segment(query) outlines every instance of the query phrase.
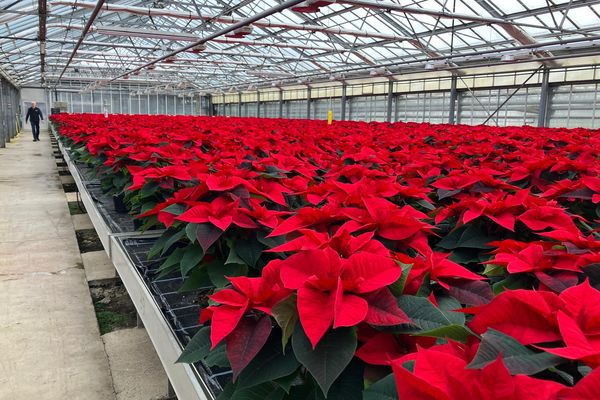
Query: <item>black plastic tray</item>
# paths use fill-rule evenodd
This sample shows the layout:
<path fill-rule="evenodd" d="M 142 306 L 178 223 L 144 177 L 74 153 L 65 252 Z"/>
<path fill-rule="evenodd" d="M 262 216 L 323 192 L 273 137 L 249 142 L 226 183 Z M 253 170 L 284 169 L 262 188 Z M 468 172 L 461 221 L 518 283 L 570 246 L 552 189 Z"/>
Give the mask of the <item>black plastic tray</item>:
<path fill-rule="evenodd" d="M 183 283 L 183 279 L 176 272 L 163 277 L 156 279 L 158 269 L 165 257 L 149 261 L 147 255 L 157 238 L 136 238 L 134 239 L 122 239 L 123 246 L 139 272 L 150 291 L 156 300 L 178 338 L 185 347 L 202 326 L 198 322 L 200 311 L 200 300 L 212 291 L 212 287 L 202 288 L 198 290 L 179 294 L 179 289 Z M 216 367 L 210 368 L 198 362 L 196 367 L 211 386 L 214 395 L 218 395 L 226 384 L 231 381 L 231 370 Z"/>

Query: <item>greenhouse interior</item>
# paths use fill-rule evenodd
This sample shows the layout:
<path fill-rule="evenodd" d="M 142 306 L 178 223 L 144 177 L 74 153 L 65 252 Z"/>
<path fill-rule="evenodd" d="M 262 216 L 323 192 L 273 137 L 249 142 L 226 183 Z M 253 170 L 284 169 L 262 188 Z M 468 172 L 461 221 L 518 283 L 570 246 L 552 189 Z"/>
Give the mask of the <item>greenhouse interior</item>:
<path fill-rule="evenodd" d="M 600 0 L 0 0 L 0 400 L 599 400 L 600 391 Z"/>

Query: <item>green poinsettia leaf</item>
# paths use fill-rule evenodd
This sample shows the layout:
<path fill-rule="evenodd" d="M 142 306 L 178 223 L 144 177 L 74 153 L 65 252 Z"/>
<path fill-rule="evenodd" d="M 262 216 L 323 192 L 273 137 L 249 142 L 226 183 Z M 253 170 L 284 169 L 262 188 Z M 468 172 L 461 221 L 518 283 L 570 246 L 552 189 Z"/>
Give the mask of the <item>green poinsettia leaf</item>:
<path fill-rule="evenodd" d="M 467 368 L 480 369 L 495 361 L 500 357 L 511 374 L 517 374 L 532 375 L 540 372 L 557 365 L 564 361 L 562 358 L 546 352 L 537 352 L 520 344 L 519 342 L 510 336 L 493 329 L 488 329 L 482 336 L 482 341 L 475 356 Z"/>
<path fill-rule="evenodd" d="M 313 348 L 301 325 L 297 324 L 296 329 L 292 337 L 292 346 L 297 359 L 304 365 L 318 384 L 325 396 L 327 396 L 329 390 L 335 381 L 342 373 L 352 359 L 356 350 L 357 344 L 357 339 L 354 330 L 350 328 L 343 328 L 333 329 L 327 332 L 321 339 L 314 349 Z"/>

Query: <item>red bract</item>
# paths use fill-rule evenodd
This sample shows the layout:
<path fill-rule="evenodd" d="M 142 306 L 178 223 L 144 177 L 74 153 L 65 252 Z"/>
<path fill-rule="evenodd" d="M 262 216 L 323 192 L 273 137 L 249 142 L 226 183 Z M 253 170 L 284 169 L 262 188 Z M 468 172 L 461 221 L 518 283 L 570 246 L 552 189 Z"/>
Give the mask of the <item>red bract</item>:
<path fill-rule="evenodd" d="M 423 254 L 429 253 L 430 249 L 427 243 L 427 238 L 426 234 L 431 231 L 431 225 L 420 221 L 428 216 L 408 205 L 400 207 L 384 199 L 378 198 L 364 198 L 363 201 L 365 209 L 351 208 L 346 209 L 342 212 L 354 222 L 347 227 L 352 231 L 371 230 L 375 230 L 377 234 L 383 238 L 400 242 L 407 247 L 411 247 Z"/>
<path fill-rule="evenodd" d="M 496 329 L 513 337 L 523 344 L 551 342 L 560 339 L 557 318 L 557 313 L 563 306 L 563 302 L 554 293 L 526 290 L 516 290 L 503 292 L 492 300 L 489 304 L 468 309 L 476 315 L 468 326 L 476 333 L 482 334 L 489 328 Z"/>
<path fill-rule="evenodd" d="M 600 202 L 600 178 L 596 177 L 586 176 L 588 177 L 583 177 L 581 181 L 584 186 L 588 188 L 594 193 L 592 196 L 592 203 L 596 204 Z"/>
<path fill-rule="evenodd" d="M 558 383 L 529 377 L 524 375 L 511 376 L 500 358 L 480 369 L 472 369 L 466 368 L 472 356 L 472 350 L 463 345 L 451 343 L 446 345 L 436 346 L 429 349 L 421 349 L 417 352 L 394 361 L 392 365 L 397 384 L 397 388 L 400 399 L 423 400 L 462 400 L 466 399 L 495 400 L 545 400 L 556 399 L 557 394 L 566 387 Z M 413 373 L 406 369 L 403 365 L 408 360 L 414 360 Z"/>
<path fill-rule="evenodd" d="M 221 197 L 219 197 L 209 203 L 197 202 L 191 208 L 176 218 L 177 220 L 194 223 L 210 223 L 225 232 L 232 223 L 243 228 L 256 228 L 256 224 L 245 214 L 239 209 L 239 200 L 232 201 Z"/>
<path fill-rule="evenodd" d="M 241 208 L 240 211 L 246 214 L 250 217 L 254 219 L 257 223 L 265 227 L 273 229 L 280 224 L 284 216 L 289 215 L 289 212 L 283 211 L 279 211 L 271 210 L 262 205 L 260 201 L 256 199 L 252 198 L 249 201 L 250 209 Z"/>
<path fill-rule="evenodd" d="M 263 269 L 263 275 L 259 278 L 237 277 L 227 278 L 232 282 L 233 288 L 220 290 L 209 298 L 220 305 L 207 307 L 203 314 L 202 321 L 211 320 L 211 339 L 213 348 L 222 340 L 234 331 L 240 320 L 248 311 L 255 310 L 270 314 L 273 306 L 291 293 L 283 287 L 279 276 L 281 261 L 273 261 Z"/>
<path fill-rule="evenodd" d="M 318 228 L 321 226 L 326 226 L 340 219 L 340 208 L 334 205 L 327 205 L 321 208 L 304 207 L 298 210 L 297 214 L 292 216 L 285 220 L 273 230 L 269 236 L 278 236 L 298 231 L 300 229 L 310 227 Z"/>
<path fill-rule="evenodd" d="M 567 346 L 563 348 L 547 348 L 546 351 L 568 359 L 580 360 L 594 368 L 600 366 L 600 291 L 592 288 L 587 281 L 582 284 L 565 290 L 561 293 L 560 298 L 564 303 L 563 310 L 558 312 L 557 319 L 562 339 Z"/>
<path fill-rule="evenodd" d="M 492 193 L 484 196 L 478 200 L 472 202 L 468 205 L 467 210 L 463 213 L 462 222 L 467 223 L 482 216 L 486 216 L 499 225 L 509 230 L 514 231 L 515 217 L 519 213 L 523 207 L 523 203 L 528 194 L 527 191 L 520 191 L 515 195 L 506 195 L 503 193 Z"/>
<path fill-rule="evenodd" d="M 365 210 L 355 209 L 343 211 L 345 215 L 357 222 L 356 226 L 356 230 L 368 230 L 375 229 L 378 235 L 387 239 L 400 241 L 408 239 L 420 232 L 427 232 L 431 226 L 419 220 L 427 218 L 426 214 L 420 212 L 409 206 L 400 207 L 384 199 L 376 198 L 363 198 Z"/>
<path fill-rule="evenodd" d="M 356 356 L 368 364 L 377 365 L 387 365 L 391 366 L 393 361 L 407 354 L 417 351 L 418 346 L 425 347 L 429 347 L 435 344 L 436 339 L 427 337 L 419 337 L 407 335 L 401 335 L 397 336 L 389 333 L 377 333 L 366 341 L 356 352 Z"/>
<path fill-rule="evenodd" d="M 461 173 L 456 173 L 451 176 L 441 178 L 432 184 L 432 186 L 438 189 L 448 190 L 450 191 L 463 189 L 468 187 L 480 181 L 479 177 L 471 176 Z"/>
<path fill-rule="evenodd" d="M 384 291 L 376 301 L 392 307 L 384 310 L 368 303 L 366 296 L 394 282 L 400 277 L 401 269 L 391 259 L 378 255 L 362 252 L 355 253 L 347 259 L 342 259 L 338 253 L 328 247 L 324 250 L 311 250 L 294 254 L 282 262 L 281 278 L 286 288 L 298 291 L 298 312 L 303 327 L 314 348 L 333 323 L 333 328 L 357 325 L 366 320 L 378 325 L 395 325 L 409 321 L 405 314 L 398 308 L 393 306 L 395 302 L 388 303 L 385 298 L 389 297 Z"/>
<path fill-rule="evenodd" d="M 523 222 L 526 226 L 535 231 L 539 231 L 548 228 L 569 230 L 572 231 L 577 231 L 577 228 L 567 213 L 562 208 L 547 206 L 542 206 L 540 207 L 532 208 L 518 217 L 519 221 Z"/>
<path fill-rule="evenodd" d="M 533 272 L 552 269 L 579 272 L 580 268 L 577 264 L 579 257 L 561 250 L 545 249 L 553 244 L 549 243 L 521 243 L 522 247 L 514 250 L 514 252 L 501 252 L 497 253 L 494 259 L 489 261 L 491 263 L 506 266 L 509 273 Z"/>
<path fill-rule="evenodd" d="M 405 293 L 410 294 L 416 294 L 418 290 L 422 285 L 426 276 L 432 280 L 436 281 L 443 287 L 447 289 L 454 282 L 458 279 L 473 280 L 481 280 L 485 278 L 470 271 L 464 267 L 448 259 L 449 254 L 433 252 L 425 256 L 418 256 L 413 258 L 400 254 L 397 255 L 397 259 L 404 264 L 412 264 L 405 286 Z"/>
<path fill-rule="evenodd" d="M 374 232 L 369 232 L 355 236 L 351 235 L 343 225 L 332 237 L 326 233 L 321 233 L 306 229 L 298 230 L 303 235 L 270 250 L 270 252 L 293 252 L 320 249 L 329 247 L 335 250 L 343 257 L 348 258 L 353 254 L 362 251 L 369 253 L 378 254 L 382 256 L 389 256 L 390 252 L 385 247 L 382 243 L 373 239 Z"/>
<path fill-rule="evenodd" d="M 171 178 L 183 181 L 187 181 L 192 179 L 187 169 L 182 166 L 168 166 L 164 167 L 156 168 L 134 169 L 130 168 L 133 178 L 133 184 L 127 189 L 131 191 L 141 189 L 145 182 L 150 179 L 154 179 L 159 180 L 163 178 Z"/>

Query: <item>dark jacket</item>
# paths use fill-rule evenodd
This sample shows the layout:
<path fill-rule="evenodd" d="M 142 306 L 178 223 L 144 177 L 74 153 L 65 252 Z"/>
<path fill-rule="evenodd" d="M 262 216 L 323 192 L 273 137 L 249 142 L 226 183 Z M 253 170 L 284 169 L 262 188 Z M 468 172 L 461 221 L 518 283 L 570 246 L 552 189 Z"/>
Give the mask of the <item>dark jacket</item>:
<path fill-rule="evenodd" d="M 30 107 L 27 112 L 26 117 L 26 124 L 30 118 L 32 123 L 39 123 L 40 119 L 44 119 L 41 111 L 38 107 L 32 108 L 34 107 Z"/>

